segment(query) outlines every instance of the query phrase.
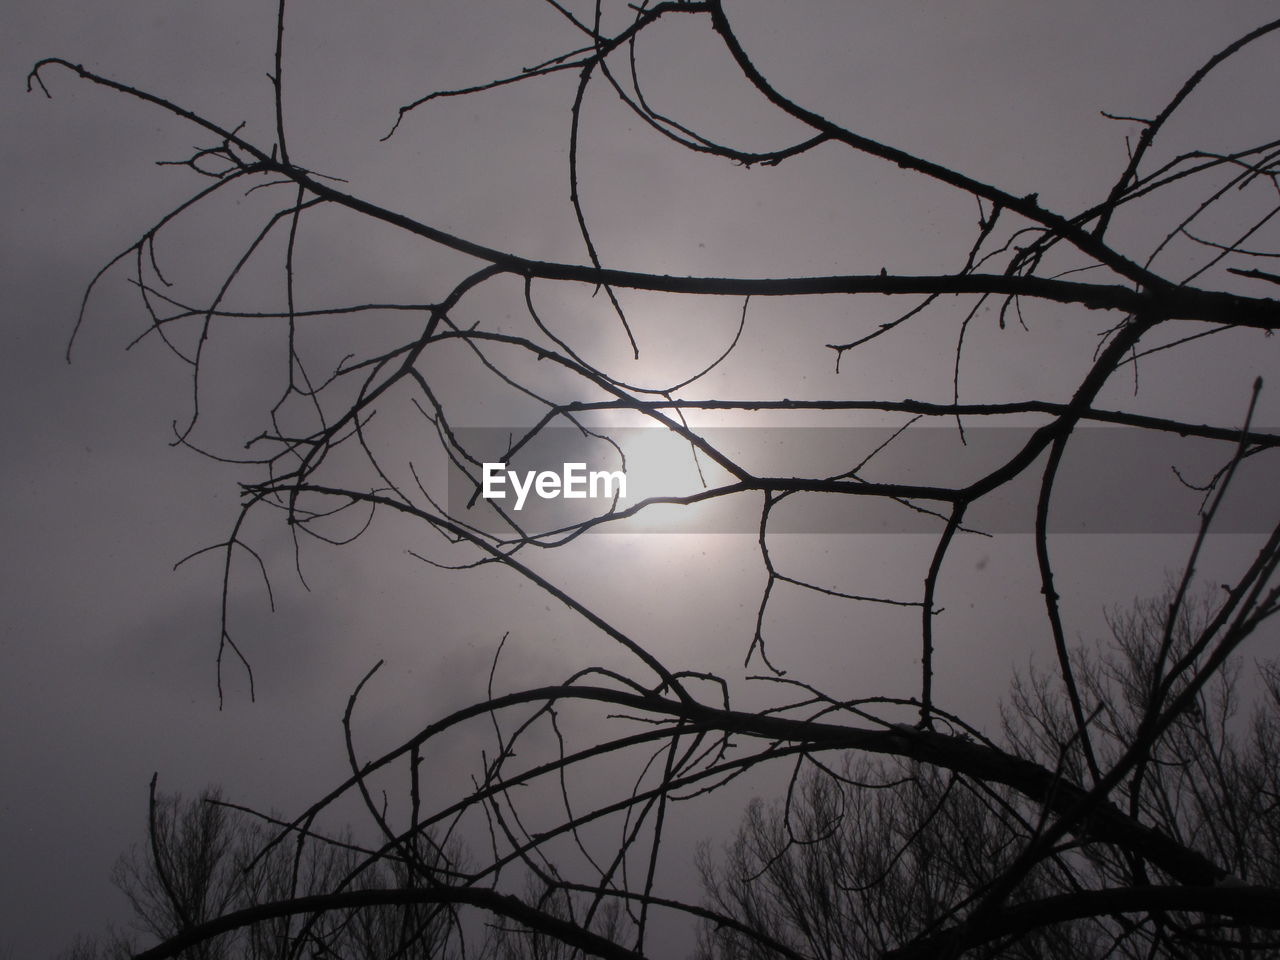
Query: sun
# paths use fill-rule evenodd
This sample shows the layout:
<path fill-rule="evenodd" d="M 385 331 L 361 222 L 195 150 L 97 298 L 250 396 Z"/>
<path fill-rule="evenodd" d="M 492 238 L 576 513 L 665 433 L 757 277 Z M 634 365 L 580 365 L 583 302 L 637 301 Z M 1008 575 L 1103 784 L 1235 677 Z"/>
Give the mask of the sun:
<path fill-rule="evenodd" d="M 619 509 L 628 509 L 651 499 L 691 497 L 725 482 L 727 473 L 687 439 L 670 429 L 633 427 L 615 431 L 611 434 L 625 455 L 626 497 L 619 501 Z M 626 530 L 635 532 L 688 534 L 709 532 L 707 503 L 654 502 L 646 505 L 634 516 L 621 523 Z"/>

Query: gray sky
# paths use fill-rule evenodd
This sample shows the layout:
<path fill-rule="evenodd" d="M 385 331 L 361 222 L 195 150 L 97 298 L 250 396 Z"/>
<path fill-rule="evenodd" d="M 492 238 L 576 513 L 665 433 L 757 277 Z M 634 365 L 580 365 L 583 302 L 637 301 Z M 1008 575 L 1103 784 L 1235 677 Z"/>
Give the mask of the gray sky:
<path fill-rule="evenodd" d="M 237 471 L 169 446 L 172 422 L 190 415 L 188 372 L 152 337 L 124 353 L 146 320 L 122 269 L 98 285 L 70 367 L 62 359 L 83 288 L 98 268 L 195 187 L 191 172 L 152 161 L 184 158 L 206 135 L 150 109 L 50 69 L 51 100 L 22 92 L 30 63 L 60 55 L 269 140 L 272 14 L 264 4 L 16 0 L 3 33 L 3 351 L 0 616 L 1 899 L 10 918 L 0 942 L 16 956 L 48 955 L 123 913 L 107 878 L 116 855 L 142 836 L 151 771 L 165 789 L 192 792 L 213 781 L 247 804 L 293 811 L 342 775 L 340 712 L 353 685 L 378 657 L 389 661 L 359 729 L 372 750 L 478 695 L 497 639 L 514 632 L 498 678 L 513 687 L 613 656 L 570 615 L 500 570 L 442 574 L 403 556 L 419 534 L 383 527 L 341 551 L 311 544 L 302 555 L 310 593 L 298 584 L 286 535 L 264 517 L 251 529 L 277 590 L 274 615 L 246 564 L 233 589 L 233 629 L 255 662 L 257 703 L 232 668 L 221 712 L 215 686 L 219 563 L 209 557 L 172 570 L 182 556 L 225 537 L 235 514 Z M 1103 195 L 1137 127 L 1098 114 L 1151 114 L 1209 54 L 1274 13 L 1274 3 L 855 4 L 809 0 L 797 6 L 735 1 L 730 13 L 761 68 L 789 96 L 855 129 L 1070 213 Z M 483 82 L 571 48 L 575 34 L 543 3 L 509 2 L 299 6 L 290 18 L 286 85 L 292 157 L 320 173 L 349 178 L 349 190 L 476 241 L 532 257 L 584 261 L 566 188 L 569 76 L 421 107 L 383 144 L 397 106 L 433 89 Z M 583 194 L 606 265 L 671 273 L 761 275 L 945 271 L 959 267 L 976 214 L 972 202 L 873 159 L 826 148 L 771 169 L 686 156 L 628 117 L 600 84 L 584 109 Z M 712 667 L 739 678 L 763 576 L 749 537 L 653 535 L 592 537 L 537 562 L 678 666 Z M 824 344 L 890 319 L 903 303 L 869 299 L 752 303 L 739 353 L 692 395 L 949 399 L 955 316 L 943 313 L 845 358 L 839 375 Z M 1027 536 L 962 542 L 945 585 L 940 670 L 949 704 L 987 703 L 1043 640 Z M 640 67 L 652 105 L 717 139 L 749 149 L 778 149 L 803 134 L 751 93 L 703 24 L 663 27 L 640 47 Z M 598 361 L 627 379 L 681 380 L 723 349 L 742 304 L 633 297 L 642 360 L 625 360 L 621 330 L 595 299 L 539 287 L 539 304 Z M 464 258 L 323 213 L 308 223 L 300 258 L 304 303 L 435 299 L 462 273 Z M 785 595 L 775 607 L 775 652 L 798 674 L 841 678 L 851 695 L 915 681 L 915 622 L 881 611 Z M 961 375 L 962 400 L 1061 397 L 1084 369 L 1104 318 L 1039 308 L 1025 332 L 976 323 Z M 1142 392 L 1111 386 L 1103 404 L 1234 425 L 1254 375 L 1276 372 L 1277 344 L 1254 334 L 1213 344 L 1206 355 L 1160 354 L 1142 366 Z M 227 452 L 260 430 L 283 368 L 279 331 L 231 322 L 212 345 L 200 440 Z M 1058 538 L 1072 636 L 1097 630 L 1099 606 L 1156 590 L 1188 539 L 1175 536 Z M 1186 107 L 1165 148 L 1252 146 L 1277 128 L 1275 40 L 1240 60 Z M 780 537 L 777 555 L 848 588 L 915 592 L 926 537 Z M 159 247 L 165 272 L 186 290 L 211 290 L 268 208 L 260 195 L 189 217 Z M 443 380 L 476 425 L 503 426 L 528 411 L 464 373 Z M 406 328 L 386 316 L 370 324 L 332 324 L 314 333 L 315 356 L 366 350 Z M 462 319 L 524 333 L 515 285 L 479 295 Z M 279 258 L 265 258 L 234 291 L 238 307 L 279 308 Z M 1144 253 L 1170 224 L 1156 211 L 1116 227 L 1127 249 Z M 387 444 L 421 432 L 406 405 L 385 412 Z M 1215 538 L 1206 570 L 1226 569 L 1250 538 Z M 437 761 L 442 781 L 475 768 L 462 743 Z M 1280 391 L 1269 383 L 1256 422 L 1280 424 Z"/>

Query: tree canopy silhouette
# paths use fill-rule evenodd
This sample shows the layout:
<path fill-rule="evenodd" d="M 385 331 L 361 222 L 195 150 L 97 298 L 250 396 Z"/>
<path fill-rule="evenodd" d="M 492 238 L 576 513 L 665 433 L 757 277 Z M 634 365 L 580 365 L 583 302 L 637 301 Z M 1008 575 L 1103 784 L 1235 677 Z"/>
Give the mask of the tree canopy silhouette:
<path fill-rule="evenodd" d="M 769 948 L 732 927 L 705 925 L 699 955 L 708 958 L 801 956 L 828 957 L 877 956 L 945 930 L 995 882 L 1041 825 L 1042 809 L 1017 792 L 912 761 L 859 758 L 850 769 L 811 769 L 779 803 L 754 802 L 723 858 L 706 847 L 700 864 L 714 906 L 752 930 L 772 932 L 787 949 Z M 1280 788 L 1276 751 L 1280 698 L 1276 662 L 1263 664 L 1264 694 L 1256 698 L 1242 694 L 1238 659 L 1201 690 L 1153 747 L 1143 771 L 1121 793 L 1145 823 L 1208 854 L 1244 885 L 1275 889 L 1280 865 L 1275 807 Z M 1221 918 L 1180 911 L 1177 891 L 1117 846 L 1089 843 L 1087 834 L 1058 848 L 1033 867 L 1011 896 L 1004 920 L 974 934 L 972 944 L 1008 957 L 1232 957 L 1275 949 L 1270 930 L 1240 930 Z M 1075 664 L 1082 694 L 1098 706 L 1092 729 L 1103 763 L 1114 763 L 1132 741 L 1145 711 L 1171 594 L 1126 608 L 1111 618 L 1112 640 L 1077 652 Z M 1007 704 L 1001 739 L 1006 748 L 1077 780 L 1085 761 L 1059 686 L 1050 675 L 1034 673 L 1017 679 Z M 1213 598 L 1201 594 L 1183 607 L 1174 632 L 1174 650 L 1184 655 L 1213 610 Z M 1146 895 L 1153 906 L 1166 896 L 1169 909 L 1095 911 L 1106 900 Z M 1245 699 L 1255 699 L 1252 711 L 1241 710 Z"/>

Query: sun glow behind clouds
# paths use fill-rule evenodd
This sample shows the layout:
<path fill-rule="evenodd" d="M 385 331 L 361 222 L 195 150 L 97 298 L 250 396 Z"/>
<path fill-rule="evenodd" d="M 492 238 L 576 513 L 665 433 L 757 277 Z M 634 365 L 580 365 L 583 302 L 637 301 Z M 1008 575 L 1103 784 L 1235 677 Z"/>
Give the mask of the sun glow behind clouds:
<path fill-rule="evenodd" d="M 619 509 L 626 509 L 652 498 L 689 497 L 725 482 L 726 473 L 688 440 L 674 432 L 663 428 L 627 429 L 618 439 L 626 459 L 627 499 L 619 502 Z M 653 503 L 644 507 L 636 516 L 624 522 L 628 530 L 648 532 L 689 532 L 696 526 L 705 529 L 705 519 L 697 515 L 708 508 L 701 504 Z"/>

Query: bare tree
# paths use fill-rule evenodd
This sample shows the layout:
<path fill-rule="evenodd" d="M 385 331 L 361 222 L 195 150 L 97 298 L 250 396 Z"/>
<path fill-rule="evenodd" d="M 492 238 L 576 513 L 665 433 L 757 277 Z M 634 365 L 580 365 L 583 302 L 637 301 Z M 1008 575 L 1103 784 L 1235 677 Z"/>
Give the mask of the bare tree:
<path fill-rule="evenodd" d="M 704 847 L 701 862 L 704 885 L 715 908 L 754 931 L 773 933 L 788 949 L 771 948 L 737 929 L 706 923 L 702 930 L 701 957 L 714 958 L 805 956 L 832 958 L 875 956 L 948 925 L 991 886 L 1040 829 L 1043 810 L 1014 791 L 909 761 L 887 759 L 836 772 L 816 764 L 780 803 L 755 802 L 722 857 Z M 1275 662 L 1263 666 L 1267 690 L 1249 717 L 1242 717 L 1238 662 L 1232 662 L 1152 748 L 1145 774 L 1128 782 L 1131 811 L 1168 836 L 1209 854 L 1245 884 L 1273 888 L 1280 884 L 1280 861 L 1276 859 L 1277 737 L 1280 709 Z M 1224 929 L 1221 922 L 1171 909 L 1137 914 L 1098 914 L 1019 930 L 989 947 L 998 955 L 1036 957 L 1234 957 L 1275 950 L 1276 937 L 1269 930 Z M 1082 692 L 1099 707 L 1093 727 L 1102 756 L 1112 763 L 1132 740 L 1145 709 L 1169 596 L 1139 604 L 1112 619 L 1114 643 L 1102 651 L 1080 650 L 1076 658 Z M 1066 904 L 1086 891 L 1166 885 L 1172 879 L 1111 845 L 1064 843 L 1031 871 L 1010 899 L 1011 909 Z M 1033 673 L 1015 684 L 1006 714 L 1004 749 L 1064 772 L 1084 767 L 1068 708 L 1053 677 Z M 1184 606 L 1171 649 L 1184 656 L 1202 625 Z M 1213 612 L 1208 597 L 1190 606 L 1206 618 Z"/>
<path fill-rule="evenodd" d="M 746 772 L 791 765 L 793 776 L 837 753 L 856 771 L 882 756 L 905 763 L 916 785 L 908 814 L 965 785 L 971 804 L 946 805 L 950 829 L 913 838 L 932 928 L 891 916 L 858 943 L 891 958 L 949 956 L 1035 938 L 1062 919 L 1200 916 L 1213 935 L 1242 947 L 1249 928 L 1277 926 L 1280 889 L 1228 855 L 1231 835 L 1208 842 L 1205 816 L 1156 817 L 1185 788 L 1162 763 L 1232 656 L 1277 611 L 1280 528 L 1260 519 L 1264 498 L 1247 505 L 1257 533 L 1199 627 L 1177 639 L 1205 545 L 1253 470 L 1271 469 L 1279 437 L 1253 423 L 1262 382 L 1237 384 L 1237 413 L 1158 414 L 1114 399 L 1149 352 L 1212 350 L 1222 334 L 1270 336 L 1280 323 L 1272 270 L 1280 149 L 1270 128 L 1247 143 L 1163 147 L 1168 122 L 1230 61 L 1273 55 L 1280 20 L 1261 25 L 1189 69 L 1186 82 L 1148 116 L 1122 118 L 1137 133 L 1126 158 L 1083 210 L 1057 210 L 1023 187 L 1004 187 L 875 139 L 794 100 L 772 81 L 722 0 L 571 6 L 548 0 L 541 9 L 565 34 L 560 48 L 504 75 L 456 89 L 424 90 L 398 111 L 389 150 L 441 100 L 566 80 L 568 203 L 582 240 L 577 260 L 545 260 L 428 222 L 295 156 L 286 41 L 297 9 L 278 4 L 267 125 L 205 114 L 70 60 L 49 58 L 33 67 L 28 85 L 48 93 L 69 74 L 189 123 L 207 144 L 183 160 L 200 186 L 109 262 L 91 283 L 85 301 L 113 268 L 129 269 L 153 336 L 192 369 L 192 409 L 174 425 L 177 444 L 216 447 L 207 397 L 219 380 L 209 346 L 231 322 L 274 325 L 287 345 L 274 404 L 249 442 L 241 512 L 222 544 L 224 598 L 240 565 L 261 566 L 249 521 L 275 509 L 295 541 L 344 542 L 389 518 L 435 539 L 412 552 L 436 567 L 500 566 L 574 612 L 612 650 L 570 669 L 560 682 L 511 690 L 477 689 L 473 703 L 406 736 L 401 746 L 366 760 L 353 745 L 350 716 L 377 666 L 358 685 L 345 712 L 351 776 L 281 829 L 287 838 L 345 795 L 360 797 L 381 840 L 369 855 L 407 871 L 368 889 L 345 877 L 314 896 L 292 890 L 254 909 L 187 918 L 182 933 L 138 955 L 159 958 L 252 923 L 393 904 L 470 909 L 600 957 L 639 957 L 651 946 L 662 915 L 692 915 L 775 949 L 777 933 L 665 894 L 662 885 L 676 804 L 717 795 Z M 935 273 L 901 273 L 867 262 L 768 277 L 617 267 L 583 196 L 588 94 L 609 90 L 623 114 L 708 163 L 768 169 L 820 151 L 850 166 L 879 161 L 966 202 L 970 232 Z M 1092 423 L 1125 427 L 1126 446 L 1162 439 L 1210 445 L 1211 479 L 1172 599 L 1148 631 L 1136 693 L 1114 716 L 1099 699 L 1105 669 L 1071 652 L 1051 538 L 1055 508 L 1078 481 L 1062 479 Z M 663 506 L 750 511 L 764 583 L 746 658 L 767 674 L 747 685 L 711 664 L 665 663 L 651 635 L 624 629 L 549 572 L 545 552 L 580 548 L 590 530 L 626 529 Z M 936 665 L 941 596 L 961 545 L 993 522 L 988 510 L 1023 481 L 1035 492 L 1023 507 L 997 506 L 997 518 L 1033 533 L 1045 646 L 1055 663 L 1053 679 L 1023 692 L 1064 708 L 1040 741 L 1002 745 L 953 710 Z M 929 399 L 853 395 L 847 386 L 814 398 L 774 360 L 778 347 L 743 356 L 737 346 L 760 301 L 825 299 L 832 320 L 820 330 L 837 364 L 930 323 L 949 332 Z M 515 464 L 564 426 L 603 474 L 639 466 L 619 423 L 656 427 L 683 443 L 699 466 L 702 484 L 627 500 L 609 493 L 543 523 L 489 494 L 487 464 Z M 785 675 L 773 618 L 783 593 L 911 618 L 919 657 L 912 690 L 852 694 L 832 675 Z M 740 149 L 667 114 L 648 99 L 639 51 L 700 30 L 736 68 L 743 97 L 784 117 L 799 136 L 770 150 Z M 843 581 L 840 570 L 800 571 L 779 552 L 778 530 L 808 508 L 831 530 L 850 505 L 923 524 L 934 544 L 921 566 L 886 592 Z M 371 223 L 435 253 L 429 301 L 338 300 L 303 263 L 303 239 L 337 219 L 348 229 Z M 969 403 L 962 374 L 978 324 L 1012 332 L 1040 310 L 1096 335 L 1086 346 L 1066 333 L 1055 359 L 1070 388 Z M 781 463 L 738 450 L 703 425 L 707 414 L 804 415 L 842 426 L 860 412 L 892 418 L 890 430 L 863 450 L 844 445 Z M 234 195 L 251 237 L 207 288 L 169 280 L 163 266 L 174 226 Z M 934 478 L 895 472 L 892 453 L 938 422 L 963 440 L 1015 416 L 1014 442 L 966 474 L 948 458 Z M 427 807 L 418 779 L 438 747 L 467 730 L 489 730 L 494 741 L 455 798 Z M 731 299 L 739 323 L 719 344 L 654 324 L 655 298 L 692 304 Z M 495 445 L 462 429 L 481 400 L 518 397 L 527 416 Z M 433 830 L 488 838 L 486 854 L 464 871 L 445 866 L 423 847 Z M 383 321 L 375 337 L 361 325 L 349 354 L 333 361 L 307 331 L 320 322 Z M 276 306 L 238 307 L 234 294 L 255 266 L 280 263 Z M 629 365 L 664 336 L 676 336 L 681 372 L 633 374 Z M 877 322 L 846 322 L 845 304 L 871 293 L 903 304 Z M 1044 879 L 1084 858 L 1108 864 L 1065 892 L 1045 892 Z M 982 811 L 995 803 L 1024 814 L 1015 838 L 988 836 Z M 1148 500 L 1150 477 L 1135 475 L 1088 510 Z M 224 602 L 217 654 L 249 660 Z M 742 360 L 750 395 L 725 395 L 714 379 Z M 839 951 L 834 919 L 804 949 Z M 600 934 L 594 919 L 612 901 L 624 917 Z M 584 326 L 556 299 L 576 297 L 592 315 Z M 933 865 L 955 854 L 964 870 L 950 878 Z M 588 910 L 564 910 L 567 896 L 586 897 Z M 544 489 L 572 486 L 567 470 Z"/>
<path fill-rule="evenodd" d="M 130 903 L 134 929 L 157 942 L 183 937 L 190 930 L 230 914 L 252 915 L 270 904 L 316 896 L 342 884 L 358 891 L 396 886 L 412 888 L 416 880 L 400 861 L 370 856 L 346 833 L 331 837 L 302 831 L 279 843 L 273 821 L 230 806 L 214 787 L 193 798 L 153 793 L 146 840 L 118 859 L 112 879 Z M 278 914 L 211 939 L 193 938 L 182 956 L 206 960 L 272 958 L 290 955 L 339 956 L 370 959 L 391 957 L 418 958 L 448 956 L 453 916 L 439 907 L 409 903 L 309 915 Z M 61 956 L 67 959 L 127 957 L 136 953 L 135 938 L 117 930 L 96 939 L 81 938 Z M 431 859 L 443 861 L 442 850 Z"/>

